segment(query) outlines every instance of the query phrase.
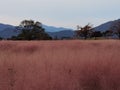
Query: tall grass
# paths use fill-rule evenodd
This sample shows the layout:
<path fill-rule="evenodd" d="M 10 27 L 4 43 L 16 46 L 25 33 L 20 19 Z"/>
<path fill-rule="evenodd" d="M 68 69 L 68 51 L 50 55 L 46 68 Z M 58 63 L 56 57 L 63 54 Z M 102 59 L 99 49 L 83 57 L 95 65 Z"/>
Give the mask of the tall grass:
<path fill-rule="evenodd" d="M 1 41 L 0 44 L 0 90 L 120 90 L 120 42 L 116 40 L 112 40 L 90 41 L 76 41 L 72 40 L 70 41 L 20 41 L 22 42 L 16 41 Z"/>

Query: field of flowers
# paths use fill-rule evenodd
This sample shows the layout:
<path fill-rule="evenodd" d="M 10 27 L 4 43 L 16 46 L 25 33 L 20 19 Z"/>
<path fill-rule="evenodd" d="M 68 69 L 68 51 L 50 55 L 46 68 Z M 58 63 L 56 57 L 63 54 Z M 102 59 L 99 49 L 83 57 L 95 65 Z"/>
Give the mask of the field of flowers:
<path fill-rule="evenodd" d="M 84 40 L 67 40 L 69 41 L 64 40 L 62 41 L 0 41 L 0 90 L 120 90 L 120 41 L 118 40 Z"/>

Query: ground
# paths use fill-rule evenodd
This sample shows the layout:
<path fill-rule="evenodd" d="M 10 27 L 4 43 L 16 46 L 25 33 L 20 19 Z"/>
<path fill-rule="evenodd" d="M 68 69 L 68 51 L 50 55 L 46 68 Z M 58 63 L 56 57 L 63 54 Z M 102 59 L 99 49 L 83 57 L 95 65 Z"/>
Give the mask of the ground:
<path fill-rule="evenodd" d="M 120 41 L 118 40 L 65 40 L 61 41 L 0 41 L 0 90 L 120 90 Z"/>

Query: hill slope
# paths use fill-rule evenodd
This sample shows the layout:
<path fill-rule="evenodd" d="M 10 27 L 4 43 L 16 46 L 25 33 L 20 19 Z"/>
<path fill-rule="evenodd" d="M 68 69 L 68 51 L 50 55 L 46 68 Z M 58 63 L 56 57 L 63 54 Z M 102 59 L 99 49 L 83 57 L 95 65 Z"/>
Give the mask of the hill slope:
<path fill-rule="evenodd" d="M 95 28 L 96 31 L 100 31 L 103 32 L 111 29 L 113 25 L 114 26 L 116 23 L 120 22 L 120 19 L 117 20 L 111 21 L 110 21 L 101 25 L 100 25 L 96 27 Z"/>
<path fill-rule="evenodd" d="M 57 36 L 58 39 L 67 38 L 72 38 L 74 35 L 74 31 L 70 30 L 63 30 L 65 31 L 53 32 L 48 32 L 49 35 L 53 37 L 51 38 L 56 38 Z"/>

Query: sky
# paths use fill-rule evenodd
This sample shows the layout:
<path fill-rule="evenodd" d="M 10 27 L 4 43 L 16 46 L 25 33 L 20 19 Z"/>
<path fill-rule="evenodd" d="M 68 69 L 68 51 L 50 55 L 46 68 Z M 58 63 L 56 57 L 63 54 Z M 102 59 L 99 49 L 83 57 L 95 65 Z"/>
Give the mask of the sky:
<path fill-rule="evenodd" d="M 94 26 L 97 26 L 108 21 L 115 20 L 120 18 L 120 0 L 0 0 L 0 23 L 2 23 L 14 25 L 19 25 L 22 20 L 27 19 L 29 20 L 30 19 L 37 21 L 39 21 L 44 24 L 51 26 L 63 27 L 76 28 L 77 24 L 78 25 L 82 26 L 87 24 L 90 23 Z"/>

